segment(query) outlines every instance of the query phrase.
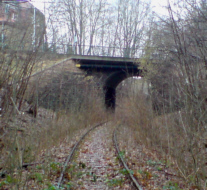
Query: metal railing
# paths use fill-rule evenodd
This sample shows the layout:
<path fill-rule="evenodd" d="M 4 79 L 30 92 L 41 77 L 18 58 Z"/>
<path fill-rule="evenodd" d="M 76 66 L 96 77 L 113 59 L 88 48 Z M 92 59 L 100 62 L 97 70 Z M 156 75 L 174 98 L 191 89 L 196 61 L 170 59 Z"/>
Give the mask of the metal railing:
<path fill-rule="evenodd" d="M 52 52 L 60 54 L 77 55 L 85 55 L 98 56 L 117 57 L 121 57 L 132 58 L 137 57 L 135 58 L 141 57 L 142 54 L 143 56 L 143 49 L 141 48 L 137 49 L 133 48 L 125 48 L 113 47 L 99 46 L 81 45 L 77 45 L 59 44 L 52 43 L 48 45 L 48 50 Z"/>

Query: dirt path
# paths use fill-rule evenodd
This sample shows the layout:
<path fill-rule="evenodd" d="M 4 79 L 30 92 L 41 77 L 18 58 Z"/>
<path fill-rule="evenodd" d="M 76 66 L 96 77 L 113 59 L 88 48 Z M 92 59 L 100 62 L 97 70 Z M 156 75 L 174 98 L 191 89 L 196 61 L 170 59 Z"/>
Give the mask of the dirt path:
<path fill-rule="evenodd" d="M 73 165 L 74 169 L 71 178 L 71 185 L 73 189 L 83 189 L 92 190 L 99 189 L 103 190 L 112 189 L 133 189 L 130 183 L 126 178 L 124 174 L 124 170 L 121 168 L 117 158 L 115 154 L 115 150 L 113 146 L 112 139 L 112 134 L 113 130 L 110 125 L 106 125 L 106 126 L 98 128 L 87 137 L 84 142 L 81 146 L 80 151 Z"/>

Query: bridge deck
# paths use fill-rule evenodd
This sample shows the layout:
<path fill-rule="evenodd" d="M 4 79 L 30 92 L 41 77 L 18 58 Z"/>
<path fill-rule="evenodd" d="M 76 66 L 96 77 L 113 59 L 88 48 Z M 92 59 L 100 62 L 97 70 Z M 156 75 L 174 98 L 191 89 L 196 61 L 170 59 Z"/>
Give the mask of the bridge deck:
<path fill-rule="evenodd" d="M 76 60 L 85 61 L 83 60 L 87 61 L 85 60 L 98 61 L 113 62 L 120 62 L 131 63 L 135 63 L 139 62 L 139 58 L 132 58 L 116 57 L 112 57 L 102 56 L 98 56 L 82 55 L 72 55 L 71 58 L 72 60 Z"/>
<path fill-rule="evenodd" d="M 107 71 L 112 70 L 110 71 L 119 70 L 137 70 L 138 68 L 139 63 L 139 59 L 126 58 L 120 57 L 114 57 L 96 56 L 92 56 L 78 55 L 74 55 L 70 58 L 75 61 L 76 61 L 76 66 L 84 70 L 96 70 Z"/>

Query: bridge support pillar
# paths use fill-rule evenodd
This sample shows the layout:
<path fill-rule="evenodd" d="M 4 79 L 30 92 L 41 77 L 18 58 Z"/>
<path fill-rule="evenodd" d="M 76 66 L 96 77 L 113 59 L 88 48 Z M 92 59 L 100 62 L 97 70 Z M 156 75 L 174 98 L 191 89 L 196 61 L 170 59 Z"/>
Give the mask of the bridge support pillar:
<path fill-rule="evenodd" d="M 114 88 L 105 86 L 104 88 L 105 96 L 105 105 L 107 110 L 115 111 L 116 97 L 116 89 Z"/>

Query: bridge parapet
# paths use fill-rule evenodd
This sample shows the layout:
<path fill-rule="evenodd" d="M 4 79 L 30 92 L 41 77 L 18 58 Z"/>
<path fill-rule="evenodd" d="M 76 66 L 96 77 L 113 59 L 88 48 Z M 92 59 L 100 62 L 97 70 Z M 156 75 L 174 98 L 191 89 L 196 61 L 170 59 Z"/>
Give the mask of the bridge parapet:
<path fill-rule="evenodd" d="M 114 47 L 98 46 L 80 45 L 75 45 L 77 44 L 71 45 L 62 43 L 60 44 L 50 44 L 50 48 L 52 52 L 53 51 L 59 54 L 78 55 L 100 56 L 109 57 L 121 57 L 130 58 L 141 57 L 142 54 L 143 56 L 143 49 L 141 48 L 124 48 Z"/>

